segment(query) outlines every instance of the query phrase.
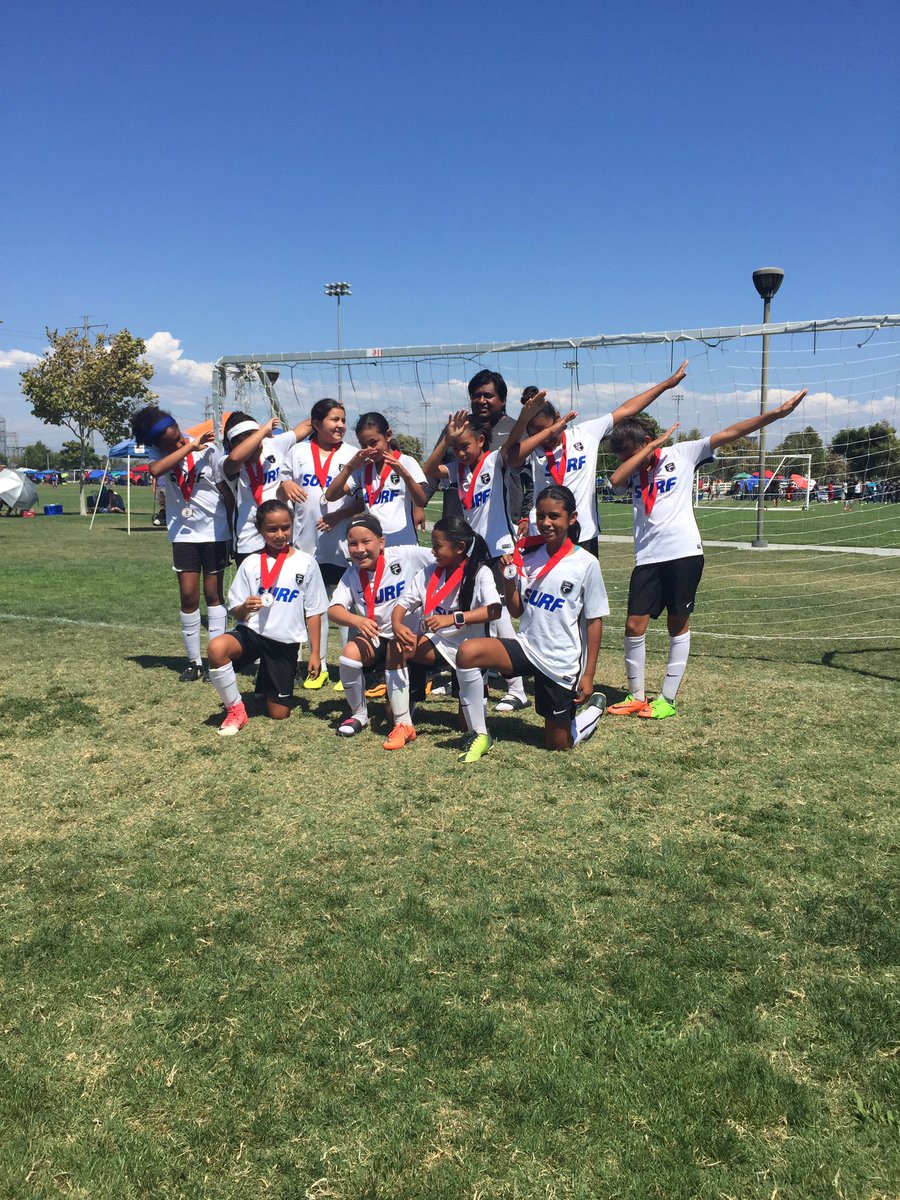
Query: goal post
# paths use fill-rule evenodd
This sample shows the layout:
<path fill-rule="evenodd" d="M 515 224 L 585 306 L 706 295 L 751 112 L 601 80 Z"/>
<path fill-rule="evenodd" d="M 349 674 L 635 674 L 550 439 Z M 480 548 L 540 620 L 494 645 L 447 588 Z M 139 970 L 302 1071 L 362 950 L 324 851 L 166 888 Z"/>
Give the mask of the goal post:
<path fill-rule="evenodd" d="M 694 506 L 706 510 L 759 502 L 759 456 L 750 454 L 732 455 L 717 454 L 714 460 L 700 465 L 694 476 Z M 763 501 L 767 510 L 789 511 L 808 510 L 812 501 L 818 499 L 819 481 L 812 474 L 812 454 L 783 454 L 772 452 L 765 455 L 765 477 Z"/>

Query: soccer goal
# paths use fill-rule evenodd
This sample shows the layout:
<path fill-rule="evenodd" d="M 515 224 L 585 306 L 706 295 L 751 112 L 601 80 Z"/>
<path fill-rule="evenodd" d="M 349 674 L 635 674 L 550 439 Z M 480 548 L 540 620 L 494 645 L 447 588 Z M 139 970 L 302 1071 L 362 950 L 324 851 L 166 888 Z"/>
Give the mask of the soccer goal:
<path fill-rule="evenodd" d="M 706 511 L 759 503 L 759 456 L 739 455 L 717 455 L 712 463 L 702 464 L 694 476 L 694 505 Z M 787 454 L 766 454 L 763 490 L 763 502 L 767 511 L 808 511 L 811 499 L 817 496 L 818 481 L 812 476 L 812 454 Z"/>

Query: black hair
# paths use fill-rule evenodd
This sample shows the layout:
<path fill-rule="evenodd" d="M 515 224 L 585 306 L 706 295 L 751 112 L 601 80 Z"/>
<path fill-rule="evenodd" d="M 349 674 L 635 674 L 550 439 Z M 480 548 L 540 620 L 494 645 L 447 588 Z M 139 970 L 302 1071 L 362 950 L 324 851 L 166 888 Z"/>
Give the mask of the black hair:
<path fill-rule="evenodd" d="M 334 408 L 339 408 L 346 413 L 346 409 L 341 401 L 331 398 L 322 398 L 313 405 L 310 416 L 311 422 L 323 421 Z M 311 437 L 316 437 L 315 429 Z"/>
<path fill-rule="evenodd" d="M 520 402 L 524 405 L 529 400 L 538 393 L 540 389 L 535 385 L 529 385 L 523 389 Z"/>
<path fill-rule="evenodd" d="M 230 414 L 225 423 L 223 431 L 223 442 L 225 448 L 229 453 L 232 448 L 231 442 L 229 436 L 229 430 L 239 423 L 245 421 L 255 421 L 251 414 L 235 411 Z M 249 431 L 248 434 L 240 436 L 249 436 Z"/>
<path fill-rule="evenodd" d="M 291 510 L 287 503 L 278 499 L 272 499 L 264 501 L 258 508 L 255 517 L 255 522 L 258 529 L 261 527 L 263 520 L 267 515 L 278 512 L 284 512 L 291 516 Z"/>
<path fill-rule="evenodd" d="M 502 376 L 497 372 L 483 369 L 470 379 L 467 386 L 468 393 L 470 397 L 487 384 L 493 384 L 501 401 L 505 407 L 507 396 L 507 385 Z"/>
<path fill-rule="evenodd" d="M 571 515 L 577 512 L 577 507 L 574 495 L 570 489 L 564 486 L 554 484 L 546 487 L 538 494 L 535 500 L 535 509 L 543 499 L 557 500 L 563 504 L 567 513 Z M 570 525 L 568 535 L 570 541 L 575 545 L 580 541 L 581 533 L 579 522 L 577 520 Z"/>
<path fill-rule="evenodd" d="M 131 419 L 132 432 L 135 442 L 141 445 L 150 445 L 157 446 L 159 442 L 150 439 L 149 434 L 153 426 L 160 420 L 171 417 L 171 414 L 153 405 L 149 405 L 135 412 Z"/>
<path fill-rule="evenodd" d="M 466 425 L 470 429 L 477 435 L 481 435 L 484 440 L 483 448 L 485 452 L 489 451 L 493 440 L 493 430 L 490 424 L 481 422 L 475 415 L 470 413 L 466 418 Z"/>
<path fill-rule="evenodd" d="M 375 428 L 385 439 L 390 431 L 390 426 L 384 415 L 378 412 L 373 411 L 362 414 L 356 423 L 355 432 L 358 440 L 362 432 L 368 428 Z M 395 451 L 400 448 L 393 437 L 389 442 L 390 450 Z"/>
<path fill-rule="evenodd" d="M 347 531 L 348 538 L 351 529 L 355 527 L 362 526 L 366 528 L 375 534 L 380 538 L 384 536 L 383 530 L 380 520 L 369 513 L 365 513 L 354 517 L 348 522 Z"/>
<path fill-rule="evenodd" d="M 656 436 L 655 425 L 649 417 L 640 414 L 636 416 L 625 417 L 617 424 L 607 439 L 610 450 L 617 455 L 625 454 L 629 457 L 639 449 L 648 439 L 652 439 Z"/>
<path fill-rule="evenodd" d="M 560 414 L 551 401 L 545 400 L 541 407 L 533 414 L 531 419 L 545 416 L 550 418 L 552 423 L 559 420 Z"/>
<path fill-rule="evenodd" d="M 446 536 L 451 542 L 463 544 L 466 548 L 467 561 L 459 592 L 458 607 L 460 611 L 468 611 L 472 602 L 476 575 L 481 566 L 489 566 L 492 560 L 489 549 L 484 539 L 459 515 L 450 515 L 435 522 L 433 530 Z"/>

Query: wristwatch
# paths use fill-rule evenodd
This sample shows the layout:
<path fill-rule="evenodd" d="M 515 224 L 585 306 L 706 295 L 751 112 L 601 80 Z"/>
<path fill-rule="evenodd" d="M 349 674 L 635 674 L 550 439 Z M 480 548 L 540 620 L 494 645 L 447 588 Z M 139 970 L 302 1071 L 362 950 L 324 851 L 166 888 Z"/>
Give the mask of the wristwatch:
<path fill-rule="evenodd" d="M 465 613 L 460 611 L 454 612 L 454 622 L 457 627 L 463 627 L 465 624 Z"/>

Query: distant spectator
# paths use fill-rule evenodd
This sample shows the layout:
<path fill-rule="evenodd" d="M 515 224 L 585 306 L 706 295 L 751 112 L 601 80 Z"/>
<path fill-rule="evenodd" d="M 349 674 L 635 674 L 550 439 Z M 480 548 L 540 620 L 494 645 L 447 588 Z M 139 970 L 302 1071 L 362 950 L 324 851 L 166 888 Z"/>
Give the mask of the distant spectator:
<path fill-rule="evenodd" d="M 114 490 L 110 490 L 107 497 L 108 503 L 108 512 L 113 513 L 125 513 L 125 507 L 124 502 L 120 494 Z"/>

